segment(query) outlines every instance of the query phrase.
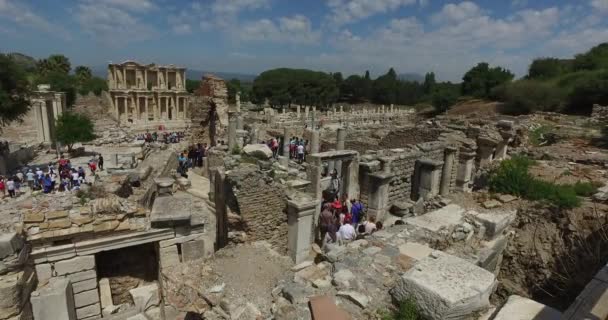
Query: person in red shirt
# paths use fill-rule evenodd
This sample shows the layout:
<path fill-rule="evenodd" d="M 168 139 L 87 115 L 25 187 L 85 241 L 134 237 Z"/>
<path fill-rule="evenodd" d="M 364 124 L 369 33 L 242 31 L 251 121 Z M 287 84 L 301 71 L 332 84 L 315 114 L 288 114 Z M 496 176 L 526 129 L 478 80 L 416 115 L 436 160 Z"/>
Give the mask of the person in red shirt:
<path fill-rule="evenodd" d="M 95 176 L 95 172 L 97 168 L 97 163 L 96 165 L 95 161 L 91 160 L 88 165 L 90 170 L 91 170 L 93 176 L 94 174 Z"/>

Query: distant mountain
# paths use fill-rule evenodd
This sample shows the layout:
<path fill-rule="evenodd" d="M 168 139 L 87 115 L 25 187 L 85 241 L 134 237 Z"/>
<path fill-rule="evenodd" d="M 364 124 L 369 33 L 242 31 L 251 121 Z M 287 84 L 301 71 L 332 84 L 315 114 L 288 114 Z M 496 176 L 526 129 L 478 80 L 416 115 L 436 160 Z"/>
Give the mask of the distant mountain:
<path fill-rule="evenodd" d="M 398 78 L 403 81 L 409 81 L 420 82 L 420 83 L 424 82 L 424 76 L 416 73 L 403 73 L 398 75 Z"/>
<path fill-rule="evenodd" d="M 10 56 L 16 63 L 20 65 L 27 71 L 32 71 L 36 69 L 37 61 L 36 59 L 30 56 L 21 53 L 15 52 L 13 53 L 9 53 L 8 56 Z"/>
<path fill-rule="evenodd" d="M 243 82 L 252 82 L 258 75 L 236 73 L 207 71 L 186 69 L 186 74 L 187 78 L 191 80 L 201 80 L 203 75 L 209 73 L 221 78 L 227 81 L 233 79 L 237 79 Z M 107 66 L 97 66 L 92 68 L 93 75 L 98 77 L 105 78 L 107 77 Z"/>
<path fill-rule="evenodd" d="M 200 70 L 193 70 L 187 69 L 186 74 L 187 78 L 191 80 L 201 80 L 203 75 L 209 73 L 221 78 L 227 81 L 233 79 L 237 79 L 243 82 L 252 82 L 258 75 L 246 74 L 237 73 L 223 72 L 204 71 Z"/>

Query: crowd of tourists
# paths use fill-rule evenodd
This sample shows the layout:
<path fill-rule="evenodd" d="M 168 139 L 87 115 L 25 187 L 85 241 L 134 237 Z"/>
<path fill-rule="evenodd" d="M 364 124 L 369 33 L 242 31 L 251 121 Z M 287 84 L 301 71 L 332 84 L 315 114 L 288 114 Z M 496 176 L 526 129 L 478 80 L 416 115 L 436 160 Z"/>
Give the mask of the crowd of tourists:
<path fill-rule="evenodd" d="M 156 142 L 160 142 L 168 144 L 171 143 L 179 143 L 185 136 L 185 132 L 169 132 L 163 131 L 159 133 L 155 131 L 152 133 L 148 132 L 137 135 L 136 140 L 143 140 L 148 143 Z"/>
<path fill-rule="evenodd" d="M 178 165 L 177 172 L 181 175 L 187 177 L 187 172 L 189 168 L 198 167 L 203 167 L 203 159 L 207 154 L 208 147 L 207 142 L 203 144 L 199 143 L 196 145 L 192 145 L 186 150 L 178 154 Z"/>
<path fill-rule="evenodd" d="M 4 177 L 0 176 L 0 194 L 3 198 L 7 195 L 12 198 L 20 196 L 24 187 L 30 189 L 30 191 L 41 191 L 44 193 L 54 193 L 56 190 L 62 192 L 67 191 L 78 190 L 85 181 L 88 174 L 84 167 L 80 166 L 73 166 L 70 160 L 61 155 L 57 162 L 51 162 L 45 167 L 37 167 L 33 168 L 27 167 L 22 168 L 13 175 L 8 177 Z M 89 161 L 87 166 L 90 172 L 89 174 L 94 175 L 97 170 L 103 170 L 104 160 L 102 155 L 98 155 Z"/>
<path fill-rule="evenodd" d="M 289 155 L 282 155 L 285 156 L 289 156 L 290 159 L 294 159 L 300 163 L 304 162 L 306 153 L 307 153 L 308 141 L 302 138 L 293 136 L 287 141 L 279 141 L 283 138 L 274 138 L 269 139 L 266 143 L 268 147 L 272 150 L 273 156 L 275 159 L 278 158 L 279 152 L 279 145 L 282 143 L 287 143 L 289 146 Z"/>
<path fill-rule="evenodd" d="M 319 224 L 321 232 L 321 238 L 323 245 L 329 243 L 336 243 L 341 245 L 362 238 L 378 230 L 382 229 L 382 222 L 376 222 L 374 215 L 366 219 L 366 211 L 363 204 L 359 199 L 349 198 L 348 194 L 340 195 L 340 180 L 335 169 L 331 174 L 330 186 L 324 192 L 324 200 L 321 207 L 321 212 L 319 218 Z"/>

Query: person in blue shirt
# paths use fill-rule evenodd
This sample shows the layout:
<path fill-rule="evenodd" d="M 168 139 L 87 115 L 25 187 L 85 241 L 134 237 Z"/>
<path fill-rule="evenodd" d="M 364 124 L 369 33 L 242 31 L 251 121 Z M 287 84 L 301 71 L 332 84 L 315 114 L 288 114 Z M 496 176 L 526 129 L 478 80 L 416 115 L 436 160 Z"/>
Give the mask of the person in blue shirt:
<path fill-rule="evenodd" d="M 352 214 L 353 225 L 357 225 L 361 219 L 363 212 L 364 208 L 362 203 L 357 199 L 353 199 L 352 202 L 351 214 Z"/>

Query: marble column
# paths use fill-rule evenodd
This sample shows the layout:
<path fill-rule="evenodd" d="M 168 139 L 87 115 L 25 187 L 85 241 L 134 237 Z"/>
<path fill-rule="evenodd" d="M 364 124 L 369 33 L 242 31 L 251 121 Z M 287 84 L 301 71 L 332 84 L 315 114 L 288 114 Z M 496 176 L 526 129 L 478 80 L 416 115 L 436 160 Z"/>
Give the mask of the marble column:
<path fill-rule="evenodd" d="M 41 110 L 42 128 L 43 132 L 44 142 L 52 142 L 51 139 L 51 132 L 50 125 L 49 112 L 46 101 L 42 100 L 44 101 L 41 104 Z"/>
<path fill-rule="evenodd" d="M 456 186 L 460 191 L 467 192 L 471 191 L 470 183 L 472 179 L 473 169 L 474 171 L 476 152 L 460 152 L 459 157 L 459 164 L 457 172 L 456 181 Z"/>
<path fill-rule="evenodd" d="M 453 166 L 457 149 L 453 147 L 446 147 L 444 155 L 444 163 L 441 178 L 440 195 L 445 197 L 449 195 L 450 191 L 452 176 Z"/>
<path fill-rule="evenodd" d="M 319 153 L 319 149 L 320 133 L 318 130 L 313 129 L 311 132 L 311 144 L 310 153 L 313 154 Z"/>
<path fill-rule="evenodd" d="M 312 239 L 314 219 L 318 203 L 318 200 L 298 198 L 297 200 L 288 200 L 287 210 L 288 218 L 288 248 L 290 256 L 296 265 L 307 260 L 313 239 Z"/>
<path fill-rule="evenodd" d="M 297 105 L 296 108 L 297 115 L 297 119 L 300 119 L 300 115 L 301 111 L 300 109 L 300 105 Z"/>
<path fill-rule="evenodd" d="M 236 135 L 237 128 L 237 124 L 235 115 L 232 113 L 230 114 L 229 115 L 229 125 L 228 138 L 228 142 L 229 152 L 232 152 L 237 144 L 237 133 Z"/>
<path fill-rule="evenodd" d="M 243 130 L 244 126 L 243 121 L 243 117 L 239 112 L 236 117 L 237 125 L 237 130 Z"/>
<path fill-rule="evenodd" d="M 280 164 L 286 167 L 290 166 L 289 165 L 290 154 L 289 145 L 290 147 L 289 140 L 289 130 L 286 126 L 284 129 L 283 140 L 283 149 L 282 156 L 280 159 Z"/>
<path fill-rule="evenodd" d="M 345 146 L 346 133 L 346 129 L 344 128 L 338 128 L 337 131 L 337 135 L 336 150 L 344 150 Z M 342 161 L 337 159 L 334 163 L 334 167 L 335 167 L 338 173 L 338 176 L 342 176 Z"/>
<path fill-rule="evenodd" d="M 389 191 L 390 181 L 395 175 L 389 172 L 383 171 L 369 175 L 369 188 L 368 211 L 368 216 L 374 216 L 379 221 L 383 220 L 385 214 L 390 208 L 388 207 L 389 201 Z"/>
<path fill-rule="evenodd" d="M 430 199 L 439 194 L 440 184 L 440 178 L 443 162 L 431 160 L 432 159 L 422 159 L 417 161 L 417 168 L 419 172 L 418 176 L 417 194 L 425 200 Z"/>
<path fill-rule="evenodd" d="M 148 100 L 149 100 L 147 96 L 145 98 L 145 117 L 144 121 L 147 122 L 149 121 L 149 107 Z M 146 73 L 147 75 L 147 72 Z"/>
<path fill-rule="evenodd" d="M 309 115 L 309 106 L 305 106 L 304 109 L 305 115 L 305 119 L 308 119 Z"/>

